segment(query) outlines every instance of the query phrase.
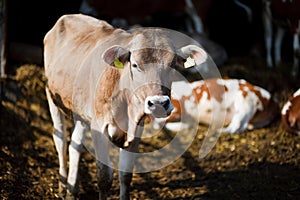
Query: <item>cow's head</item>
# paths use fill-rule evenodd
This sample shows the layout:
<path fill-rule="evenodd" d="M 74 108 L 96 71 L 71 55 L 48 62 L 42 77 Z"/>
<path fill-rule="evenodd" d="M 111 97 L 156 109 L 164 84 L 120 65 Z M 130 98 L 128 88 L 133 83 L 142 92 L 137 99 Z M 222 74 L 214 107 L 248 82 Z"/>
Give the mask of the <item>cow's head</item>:
<path fill-rule="evenodd" d="M 140 113 L 137 115 L 148 114 L 156 118 L 167 117 L 173 109 L 173 106 L 170 100 L 170 90 L 172 81 L 178 79 L 178 72 L 176 76 L 176 70 L 178 66 L 183 68 L 187 58 L 196 63 L 193 65 L 198 65 L 206 61 L 207 55 L 203 49 L 195 45 L 189 45 L 176 49 L 173 43 L 166 34 L 165 32 L 159 29 L 144 29 L 146 30 L 135 33 L 134 32 L 128 46 L 113 46 L 107 49 L 103 54 L 104 61 L 113 67 L 123 70 L 119 84 L 119 89 L 129 89 L 134 98 L 132 101 L 135 112 Z M 134 115 L 135 121 L 138 120 Z"/>

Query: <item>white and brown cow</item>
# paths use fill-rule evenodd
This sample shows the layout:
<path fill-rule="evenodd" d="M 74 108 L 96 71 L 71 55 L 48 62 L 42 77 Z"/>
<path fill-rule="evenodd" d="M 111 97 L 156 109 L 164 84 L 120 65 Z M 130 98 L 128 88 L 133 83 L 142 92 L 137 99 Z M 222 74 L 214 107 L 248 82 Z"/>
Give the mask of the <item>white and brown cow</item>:
<path fill-rule="evenodd" d="M 209 79 L 207 80 L 197 81 L 190 83 L 183 81 L 177 81 L 172 83 L 172 104 L 174 105 L 174 109 L 171 114 L 167 119 L 165 128 L 172 130 L 180 129 L 187 126 L 181 122 L 183 121 L 183 117 L 191 117 L 197 120 L 200 124 L 212 125 L 213 120 L 224 121 L 224 127 L 218 131 L 222 133 L 225 132 L 234 133 L 243 131 L 247 129 L 251 129 L 263 127 L 269 124 L 279 113 L 279 109 L 277 100 L 273 98 L 269 92 L 262 88 L 251 84 L 245 80 L 233 79 Z M 156 122 L 162 123 L 164 119 L 157 119 L 153 121 L 156 129 L 162 125 Z M 219 114 L 226 111 L 226 115 Z M 226 119 L 217 119 L 223 117 Z M 180 122 L 178 123 L 170 123 L 172 122 Z"/>
<path fill-rule="evenodd" d="M 44 50 L 45 72 L 48 81 L 46 92 L 54 127 L 54 141 L 59 157 L 60 191 L 63 195 L 67 190 L 67 195 L 75 195 L 78 189 L 77 182 L 78 165 L 83 142 L 82 139 L 86 129 L 91 131 L 97 163 L 100 199 L 106 198 L 113 179 L 113 170 L 110 164 L 108 152 L 109 143 L 112 142 L 121 148 L 119 162 L 120 199 L 129 199 L 129 192 L 134 162 L 134 157 L 129 155 L 128 151 L 135 152 L 143 129 L 143 124 L 146 114 L 155 117 L 167 117 L 174 108 L 170 100 L 170 92 L 171 82 L 175 79 L 173 67 L 179 68 L 187 57 L 194 59 L 196 65 L 205 62 L 208 57 L 204 50 L 195 45 L 191 45 L 175 48 L 174 42 L 169 35 L 168 29 L 139 29 L 135 31 L 128 32 L 121 29 L 116 29 L 107 23 L 85 15 L 77 14 L 62 16 L 44 38 Z M 75 126 L 69 147 L 69 170 L 67 173 L 67 136 L 64 123 L 64 114 L 72 113 L 75 122 Z"/>
<path fill-rule="evenodd" d="M 288 132 L 298 134 L 300 135 L 300 89 L 298 89 L 292 96 L 284 105 L 281 111 L 281 123 L 283 130 L 287 131 Z"/>
<path fill-rule="evenodd" d="M 292 75 L 295 76 L 299 73 L 299 67 L 300 45 L 299 41 L 300 31 L 300 1 L 296 0 L 263 0 L 264 7 L 263 10 L 263 21 L 265 32 L 265 37 L 266 57 L 267 65 L 270 67 L 277 65 L 282 61 L 281 57 L 281 53 L 282 41 L 286 30 L 293 36 L 293 64 Z M 273 24 L 275 27 L 276 32 L 273 44 Z M 272 49 L 274 49 L 274 63 L 272 57 Z"/>

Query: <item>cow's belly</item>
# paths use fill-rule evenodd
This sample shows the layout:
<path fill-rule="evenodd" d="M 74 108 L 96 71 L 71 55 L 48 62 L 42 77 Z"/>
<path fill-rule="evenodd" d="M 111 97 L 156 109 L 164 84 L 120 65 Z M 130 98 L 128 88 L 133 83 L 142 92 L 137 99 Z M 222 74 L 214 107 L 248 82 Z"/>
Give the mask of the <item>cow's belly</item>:
<path fill-rule="evenodd" d="M 57 106 L 64 109 L 72 110 L 72 94 L 73 86 L 72 88 L 73 81 L 71 81 L 72 79 L 71 74 L 66 75 L 66 72 L 65 72 L 61 70 L 59 71 L 51 70 L 51 72 L 49 72 L 47 76 L 48 82 L 48 87 L 54 101 Z"/>
<path fill-rule="evenodd" d="M 89 89 L 91 85 L 88 81 L 89 77 L 81 74 L 80 70 L 80 66 L 69 65 L 61 66 L 57 66 L 56 70 L 54 67 L 47 72 L 48 86 L 49 90 L 56 105 L 66 113 L 71 114 L 86 120 L 90 118 L 87 111 L 87 106 L 92 104 L 89 99 L 90 93 Z M 86 81 L 81 80 L 84 76 Z"/>
<path fill-rule="evenodd" d="M 222 104 L 217 102 L 207 101 L 203 102 L 202 100 L 202 102 L 198 104 L 198 109 L 199 113 L 198 117 L 199 123 L 208 125 L 212 125 L 212 123 L 218 124 L 221 123 L 225 126 L 226 126 L 231 123 L 233 117 L 234 111 L 230 108 L 232 108 L 231 104 L 223 105 Z"/>

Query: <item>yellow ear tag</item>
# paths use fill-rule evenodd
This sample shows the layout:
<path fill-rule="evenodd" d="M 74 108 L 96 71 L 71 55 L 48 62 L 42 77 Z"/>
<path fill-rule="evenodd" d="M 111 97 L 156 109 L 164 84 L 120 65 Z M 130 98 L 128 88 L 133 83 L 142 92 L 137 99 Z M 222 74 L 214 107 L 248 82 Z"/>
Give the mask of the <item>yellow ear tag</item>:
<path fill-rule="evenodd" d="M 119 62 L 121 61 L 117 58 L 114 59 L 114 64 L 116 68 L 123 69 L 124 67 L 123 63 L 121 62 Z"/>
<path fill-rule="evenodd" d="M 195 60 L 190 57 L 189 56 L 186 60 L 185 64 L 184 62 L 184 67 L 187 68 L 188 68 L 192 67 L 196 65 Z"/>

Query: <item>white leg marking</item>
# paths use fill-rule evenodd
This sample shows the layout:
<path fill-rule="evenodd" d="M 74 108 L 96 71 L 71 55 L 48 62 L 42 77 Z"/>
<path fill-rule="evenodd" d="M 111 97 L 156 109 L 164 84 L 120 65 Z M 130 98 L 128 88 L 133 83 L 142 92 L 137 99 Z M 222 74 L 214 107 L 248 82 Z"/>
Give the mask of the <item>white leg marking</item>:
<path fill-rule="evenodd" d="M 252 97 L 251 99 L 246 98 L 246 100 L 242 95 L 241 97 L 237 97 L 233 106 L 235 111 L 232 119 L 230 124 L 225 128 L 220 129 L 220 132 L 227 132 L 232 133 L 241 132 L 247 129 L 248 124 L 250 119 L 252 118 L 255 113 L 257 109 L 255 106 L 255 102 Z"/>
<path fill-rule="evenodd" d="M 49 108 L 51 116 L 53 122 L 54 132 L 53 138 L 56 149 L 58 154 L 59 162 L 59 173 L 60 177 L 59 188 L 59 192 L 63 192 L 65 185 L 64 185 L 67 179 L 67 135 L 64 123 L 65 119 L 63 115 L 54 103 L 51 97 L 51 95 L 48 89 L 46 89 L 46 93 L 49 106 Z M 63 184 L 61 183 L 64 182 Z"/>
<path fill-rule="evenodd" d="M 68 186 L 70 186 L 70 189 L 73 190 L 73 189 L 77 190 L 76 186 L 77 182 L 78 172 L 80 157 L 81 151 L 82 153 L 82 148 L 83 138 L 86 128 L 80 121 L 76 121 L 73 133 L 72 132 L 71 142 L 69 146 L 69 165 L 68 182 Z"/>
<path fill-rule="evenodd" d="M 186 129 L 190 128 L 189 127 L 189 124 L 182 122 L 169 122 L 171 123 L 166 123 L 165 126 L 166 129 L 174 132 L 180 131 Z"/>
<path fill-rule="evenodd" d="M 219 132 L 222 133 L 230 133 L 232 134 L 238 132 L 241 126 L 241 121 L 236 119 L 234 119 L 235 117 L 231 120 L 233 121 L 225 128 L 219 129 Z"/>

